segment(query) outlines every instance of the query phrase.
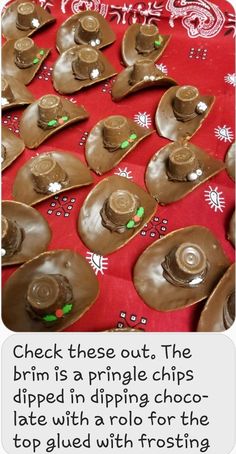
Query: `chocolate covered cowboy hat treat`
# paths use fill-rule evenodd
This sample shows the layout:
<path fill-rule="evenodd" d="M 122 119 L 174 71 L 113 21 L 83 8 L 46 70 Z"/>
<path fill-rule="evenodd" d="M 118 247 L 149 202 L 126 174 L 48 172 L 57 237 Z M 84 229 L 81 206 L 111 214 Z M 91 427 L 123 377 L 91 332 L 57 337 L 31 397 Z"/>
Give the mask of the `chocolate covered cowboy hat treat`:
<path fill-rule="evenodd" d="M 43 96 L 38 100 L 31 104 L 23 113 L 20 123 L 20 134 L 25 143 L 28 148 L 32 149 L 36 148 L 52 135 L 72 124 L 86 119 L 90 116 L 83 106 L 78 106 L 70 101 L 61 97 L 51 94 Z"/>
<path fill-rule="evenodd" d="M 21 203 L 12 201 L 2 201 L 2 218 L 1 222 L 2 240 L 1 252 L 2 258 L 2 265 L 14 265 L 23 263 L 45 251 L 51 239 L 51 232 L 47 222 L 39 212 L 33 208 Z"/>
<path fill-rule="evenodd" d="M 31 104 L 35 99 L 31 92 L 27 89 L 23 83 L 11 76 L 3 75 L 5 76 L 1 76 L 1 110 L 4 111 L 9 109 L 26 105 Z"/>
<path fill-rule="evenodd" d="M 229 265 L 229 262 L 222 249 L 220 244 L 211 231 L 205 227 L 195 225 L 174 231 L 155 242 L 142 253 L 135 265 L 133 275 L 133 279 L 134 285 L 138 293 L 147 305 L 159 311 L 171 311 L 186 307 L 198 302 L 209 296 L 211 292 Z"/>
<path fill-rule="evenodd" d="M 123 37 L 121 48 L 122 57 L 123 61 L 126 66 L 131 66 L 138 60 L 142 58 L 149 58 L 155 62 L 162 54 L 168 44 L 171 37 L 170 35 L 163 35 L 159 33 L 158 27 L 154 24 L 131 24 L 127 29 Z"/>
<path fill-rule="evenodd" d="M 211 109 L 215 100 L 215 96 L 205 95 L 201 95 L 196 87 L 187 85 L 182 86 L 172 87 L 164 93 L 157 108 L 155 119 L 157 130 L 160 136 L 167 138 L 174 141 L 184 138 L 189 140 L 200 127 L 203 121 L 205 120 Z"/>
<path fill-rule="evenodd" d="M 235 320 L 235 264 L 232 264 L 225 273 L 219 281 L 211 294 L 208 299 L 205 305 L 201 314 L 197 329 L 197 331 L 204 332 L 218 332 L 227 330 L 231 327 Z"/>
<path fill-rule="evenodd" d="M 226 169 L 229 176 L 234 182 L 235 180 L 235 159 L 236 147 L 236 143 L 234 142 L 230 147 L 227 152 L 225 159 Z"/>
<path fill-rule="evenodd" d="M 54 66 L 53 75 L 53 84 L 56 91 L 63 94 L 67 94 L 76 92 L 86 87 L 90 86 L 107 79 L 117 74 L 117 72 L 104 55 L 98 50 L 88 45 L 80 45 L 72 48 L 66 51 L 59 57 Z"/>
<path fill-rule="evenodd" d="M 68 250 L 56 250 L 41 254 L 20 267 L 8 280 L 3 290 L 2 305 L 2 318 L 5 325 L 10 329 L 14 331 L 44 332 L 51 331 L 60 331 L 69 326 L 81 317 L 90 308 L 97 298 L 99 291 L 98 281 L 91 267 L 83 257 L 74 251 Z"/>
<path fill-rule="evenodd" d="M 125 69 L 120 73 L 118 75 L 112 87 L 112 97 L 115 102 L 133 93 L 146 88 L 154 86 L 161 87 L 167 87 L 178 84 L 174 79 L 170 77 L 165 75 L 162 71 L 157 68 L 152 60 L 146 57 L 147 58 L 139 59 L 133 65 Z"/>
<path fill-rule="evenodd" d="M 107 255 L 122 247 L 136 235 L 150 219 L 156 210 L 156 204 L 153 198 L 148 195 L 143 189 L 136 184 L 123 177 L 117 176 L 110 176 L 95 186 L 85 200 L 83 205 L 80 210 L 78 221 L 78 230 L 80 237 L 86 246 L 92 251 L 100 255 Z"/>
<path fill-rule="evenodd" d="M 89 134 L 86 143 L 85 151 L 86 155 L 86 159 L 90 168 L 95 171 L 99 176 L 107 172 L 113 168 L 129 153 L 138 145 L 138 143 L 153 132 L 152 130 L 138 126 L 133 120 L 121 115 L 112 115 L 98 122 Z"/>
<path fill-rule="evenodd" d="M 7 40 L 14 39 L 18 39 L 27 36 L 31 35 L 44 26 L 54 22 L 55 18 L 45 9 L 38 4 L 33 1 L 24 2 L 21 0 L 17 0 L 6 7 L 2 17 L 2 32 L 4 36 Z"/>
<path fill-rule="evenodd" d="M 18 80 L 25 85 L 28 85 L 33 79 L 50 52 L 50 49 L 43 48 L 37 46 L 33 40 L 29 37 L 24 37 L 17 40 L 11 40 L 6 42 L 2 48 L 2 69 L 3 75 L 7 74 L 13 77 Z"/>
<path fill-rule="evenodd" d="M 114 42 L 116 38 L 114 33 L 109 24 L 102 15 L 95 11 L 83 11 L 68 18 L 59 28 L 57 32 L 56 46 L 60 54 L 76 45 L 87 44 L 98 49 L 102 48 Z"/>
<path fill-rule="evenodd" d="M 200 148 L 188 142 L 175 142 L 165 146 L 154 155 L 148 165 L 146 171 L 145 179 L 148 190 L 153 197 L 161 204 L 165 205 L 176 201 L 184 197 L 198 186 L 224 169 L 225 165 L 222 161 L 216 159 Z"/>
<path fill-rule="evenodd" d="M 24 151 L 25 147 L 24 142 L 13 133 L 7 128 L 6 127 L 2 127 L 2 133 L 1 154 L 1 170 L 3 170 L 10 166 L 13 161 Z"/>
<path fill-rule="evenodd" d="M 227 237 L 228 239 L 232 244 L 235 248 L 235 239 L 236 235 L 235 222 L 235 211 L 234 211 L 231 217 L 228 228 Z"/>
<path fill-rule="evenodd" d="M 29 160 L 20 168 L 16 176 L 13 186 L 13 196 L 15 200 L 25 203 L 28 205 L 33 205 L 54 195 L 68 190 L 74 188 L 88 185 L 92 183 L 92 177 L 90 172 L 86 165 L 81 162 L 75 154 L 67 152 L 60 152 L 54 151 L 49 153 L 44 153 Z"/>

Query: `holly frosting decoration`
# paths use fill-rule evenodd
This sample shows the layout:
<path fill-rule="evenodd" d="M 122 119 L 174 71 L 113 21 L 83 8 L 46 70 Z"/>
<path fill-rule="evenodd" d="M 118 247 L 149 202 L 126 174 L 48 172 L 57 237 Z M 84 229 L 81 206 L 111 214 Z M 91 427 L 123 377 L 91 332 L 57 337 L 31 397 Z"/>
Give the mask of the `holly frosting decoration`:
<path fill-rule="evenodd" d="M 36 58 L 34 58 L 33 63 L 35 64 L 39 63 L 42 58 L 43 57 L 45 53 L 44 50 L 40 50 L 40 51 L 36 56 Z"/>
<path fill-rule="evenodd" d="M 46 124 L 51 127 L 55 127 L 61 125 L 63 125 L 65 123 L 69 120 L 69 117 L 68 116 L 64 116 L 58 119 L 59 120 L 53 119 L 51 120 Z"/>
<path fill-rule="evenodd" d="M 61 308 L 56 310 L 55 313 L 56 314 L 48 314 L 43 317 L 43 320 L 47 322 L 51 322 L 56 321 L 61 318 L 65 315 L 66 315 L 71 312 L 73 305 L 71 304 L 66 304 Z"/>
<path fill-rule="evenodd" d="M 138 136 L 134 133 L 132 133 L 129 138 L 121 143 L 120 148 L 123 149 L 127 148 L 128 146 L 136 140 Z"/>
<path fill-rule="evenodd" d="M 137 226 L 141 220 L 145 212 L 144 207 L 139 207 L 135 215 L 126 225 L 127 229 L 129 229 L 133 228 Z"/>
<path fill-rule="evenodd" d="M 160 47 L 162 43 L 163 39 L 161 36 L 160 36 L 158 40 L 154 40 L 156 41 L 154 43 L 155 47 Z"/>

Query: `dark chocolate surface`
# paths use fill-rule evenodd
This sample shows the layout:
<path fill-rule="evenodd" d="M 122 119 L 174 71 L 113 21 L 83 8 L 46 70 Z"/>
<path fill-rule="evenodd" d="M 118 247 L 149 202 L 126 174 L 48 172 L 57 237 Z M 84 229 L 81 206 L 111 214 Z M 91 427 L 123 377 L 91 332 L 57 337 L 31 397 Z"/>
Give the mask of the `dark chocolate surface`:
<path fill-rule="evenodd" d="M 3 162 L 2 161 L 1 169 L 3 170 L 10 166 L 13 161 L 24 151 L 25 147 L 24 142 L 7 128 L 6 127 L 2 127 L 2 144 L 5 146 L 6 150 L 6 156 Z"/>
<path fill-rule="evenodd" d="M 236 147 L 236 143 L 234 142 L 230 147 L 228 150 L 225 158 L 226 168 L 228 174 L 233 181 L 235 181 L 235 159 Z"/>
<path fill-rule="evenodd" d="M 235 210 L 230 220 L 230 222 L 228 228 L 227 237 L 228 239 L 232 244 L 235 248 L 235 238 L 236 234 L 235 223 Z"/>
<path fill-rule="evenodd" d="M 23 83 L 13 77 L 12 77 L 8 75 L 4 75 L 4 77 L 8 82 L 12 91 L 14 99 L 9 102 L 9 104 L 6 104 L 2 106 L 2 111 L 8 110 L 18 106 L 31 104 L 31 103 L 35 101 L 35 99 L 31 92 L 27 89 Z"/>

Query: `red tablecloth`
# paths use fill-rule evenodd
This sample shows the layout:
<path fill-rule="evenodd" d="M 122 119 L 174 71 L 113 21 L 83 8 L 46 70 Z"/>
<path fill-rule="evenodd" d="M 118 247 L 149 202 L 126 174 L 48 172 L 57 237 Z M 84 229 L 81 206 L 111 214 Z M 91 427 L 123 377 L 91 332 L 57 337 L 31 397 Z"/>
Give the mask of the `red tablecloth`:
<path fill-rule="evenodd" d="M 42 46 L 52 46 L 52 52 L 29 88 L 36 97 L 54 92 L 51 80 L 52 67 L 58 56 L 55 46 L 56 29 L 72 13 L 88 8 L 102 12 L 117 34 L 116 42 L 104 50 L 105 55 L 111 60 L 118 72 L 122 69 L 120 50 L 121 39 L 128 25 L 136 21 L 142 23 L 156 22 L 162 34 L 173 34 L 169 45 L 157 63 L 163 71 L 174 77 L 181 84 L 196 85 L 202 93 L 214 94 L 217 98 L 213 109 L 201 128 L 192 138 L 192 142 L 218 158 L 223 159 L 230 145 L 234 140 L 234 89 L 236 82 L 234 71 L 234 50 L 235 14 L 230 4 L 224 0 L 219 0 L 216 5 L 207 0 L 169 0 L 131 3 L 116 0 L 103 2 L 99 0 L 88 1 L 70 0 L 40 0 L 40 4 L 51 11 L 58 20 L 55 24 L 34 35 L 35 42 Z M 234 249 L 226 238 L 226 229 L 234 208 L 234 184 L 224 170 L 218 175 L 211 179 L 181 201 L 165 207 L 158 207 L 154 217 L 144 230 L 122 249 L 107 257 L 100 257 L 87 250 L 78 236 L 76 230 L 76 222 L 80 208 L 91 187 L 67 192 L 39 204 L 37 208 L 47 220 L 53 233 L 49 249 L 70 248 L 82 254 L 95 270 L 100 283 L 100 295 L 90 310 L 66 331 L 99 331 L 118 326 L 135 326 L 147 331 L 194 331 L 204 302 L 179 311 L 163 313 L 148 308 L 137 294 L 132 282 L 132 269 L 139 255 L 153 242 L 162 236 L 176 229 L 194 224 L 205 225 L 215 233 L 230 261 L 234 260 Z M 110 93 L 112 80 L 110 80 L 73 95 L 70 99 L 85 106 L 90 113 L 89 120 L 73 126 L 54 136 L 36 150 L 26 150 L 3 175 L 3 199 L 12 199 L 12 184 L 19 167 L 36 154 L 57 149 L 72 151 L 84 162 L 84 144 L 88 133 L 97 121 L 111 114 L 123 114 L 133 118 L 144 127 L 154 126 L 154 113 L 164 90 L 154 88 L 139 92 L 118 103 L 112 102 Z M 111 172 L 129 178 L 144 187 L 144 174 L 146 166 L 153 154 L 169 142 L 155 133 L 144 141 Z M 22 109 L 3 114 L 2 123 L 18 134 L 18 127 Z M 11 267 L 3 270 L 3 284 L 16 268 Z M 103 178 L 94 176 L 94 184 Z"/>

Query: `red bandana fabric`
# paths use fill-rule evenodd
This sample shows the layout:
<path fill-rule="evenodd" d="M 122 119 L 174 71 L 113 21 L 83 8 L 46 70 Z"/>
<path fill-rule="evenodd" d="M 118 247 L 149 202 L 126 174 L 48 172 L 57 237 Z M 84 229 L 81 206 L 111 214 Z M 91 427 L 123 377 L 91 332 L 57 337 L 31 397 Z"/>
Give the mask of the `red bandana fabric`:
<path fill-rule="evenodd" d="M 234 88 L 236 84 L 236 76 L 234 72 L 234 58 L 235 14 L 231 5 L 226 0 L 218 0 L 217 4 L 206 0 L 196 0 L 188 1 L 170 0 L 143 2 L 133 2 L 98 0 L 85 1 L 79 0 L 40 0 L 39 4 L 50 11 L 57 19 L 56 23 L 33 35 L 38 47 L 51 47 L 52 51 L 33 81 L 28 87 L 37 98 L 54 91 L 52 84 L 52 68 L 58 56 L 55 46 L 57 28 L 72 14 L 87 9 L 96 10 L 104 16 L 116 33 L 117 41 L 103 51 L 119 73 L 122 69 L 120 47 L 123 34 L 129 25 L 135 23 L 156 23 L 161 34 L 171 34 L 172 38 L 166 50 L 156 63 L 158 68 L 178 81 L 180 85 L 194 85 L 203 93 L 216 96 L 216 101 L 208 117 L 191 140 L 195 145 L 203 148 L 211 155 L 223 160 L 235 137 L 234 124 Z M 141 253 L 153 242 L 176 229 L 195 224 L 206 226 L 214 232 L 231 262 L 234 258 L 234 249 L 226 237 L 227 227 L 234 208 L 234 183 L 224 170 L 216 176 L 203 184 L 182 200 L 164 207 L 159 206 L 154 216 L 141 232 L 126 246 L 107 257 L 97 255 L 87 249 L 77 234 L 76 225 L 79 212 L 85 198 L 93 186 L 72 190 L 53 197 L 35 206 L 47 220 L 53 233 L 49 249 L 66 248 L 72 249 L 83 255 L 96 273 L 100 286 L 100 295 L 90 310 L 66 331 L 100 331 L 118 327 L 134 327 L 147 331 L 195 331 L 204 302 L 174 312 L 162 313 L 149 308 L 137 294 L 132 281 L 132 269 Z M 53 136 L 36 150 L 26 150 L 3 174 L 2 180 L 3 186 L 2 199 L 12 199 L 12 187 L 17 171 L 26 161 L 40 153 L 56 150 L 73 151 L 85 163 L 84 147 L 88 133 L 98 121 L 112 114 L 123 114 L 133 119 L 144 128 L 154 128 L 154 114 L 165 89 L 154 88 L 143 90 L 117 103 L 111 101 L 111 79 L 67 97 L 74 103 L 83 104 L 90 114 L 90 118 Z M 133 181 L 145 188 L 144 177 L 146 166 L 154 153 L 170 142 L 154 133 L 138 145 L 119 165 L 106 175 L 120 175 Z M 22 109 L 9 111 L 2 116 L 2 124 L 18 134 Z M 3 271 L 3 285 L 17 267 L 9 267 Z M 94 185 L 105 177 L 94 176 Z"/>

